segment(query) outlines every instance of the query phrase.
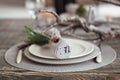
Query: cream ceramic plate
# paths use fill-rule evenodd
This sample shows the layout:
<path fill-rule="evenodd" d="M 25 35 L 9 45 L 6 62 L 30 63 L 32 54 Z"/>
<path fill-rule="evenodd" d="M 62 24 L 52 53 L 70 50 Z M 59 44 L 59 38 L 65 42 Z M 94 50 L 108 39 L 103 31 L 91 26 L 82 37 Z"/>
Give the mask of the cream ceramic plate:
<path fill-rule="evenodd" d="M 74 58 L 80 57 L 90 54 L 94 49 L 94 44 L 91 43 L 86 41 L 74 39 L 66 38 L 64 39 L 70 44 L 71 48 L 71 54 L 69 58 L 69 59 Z M 30 46 L 28 50 L 29 50 L 30 54 L 31 54 L 38 57 L 50 59 L 57 59 L 53 54 L 50 48 L 45 49 L 47 48 L 43 48 L 37 45 L 34 44 Z"/>
<path fill-rule="evenodd" d="M 58 65 L 62 64 L 60 65 L 67 64 L 71 64 L 78 63 L 90 60 L 101 54 L 101 53 L 98 47 L 96 45 L 94 51 L 90 54 L 89 55 L 77 58 L 69 59 L 56 60 L 54 59 L 47 59 L 41 58 L 34 56 L 29 53 L 28 48 L 25 49 L 24 53 L 26 57 L 32 61 L 40 63 L 49 64 L 54 64 Z"/>

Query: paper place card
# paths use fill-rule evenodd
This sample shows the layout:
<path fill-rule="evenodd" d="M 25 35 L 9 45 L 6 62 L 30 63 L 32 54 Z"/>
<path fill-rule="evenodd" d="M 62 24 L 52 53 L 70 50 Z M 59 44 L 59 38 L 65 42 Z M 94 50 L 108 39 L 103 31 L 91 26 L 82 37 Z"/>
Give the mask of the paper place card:
<path fill-rule="evenodd" d="M 64 40 L 61 40 L 58 45 L 57 43 L 55 48 L 54 46 L 54 52 L 55 56 L 59 59 L 64 59 L 69 58 L 69 57 L 71 53 L 71 48 L 69 44 Z"/>

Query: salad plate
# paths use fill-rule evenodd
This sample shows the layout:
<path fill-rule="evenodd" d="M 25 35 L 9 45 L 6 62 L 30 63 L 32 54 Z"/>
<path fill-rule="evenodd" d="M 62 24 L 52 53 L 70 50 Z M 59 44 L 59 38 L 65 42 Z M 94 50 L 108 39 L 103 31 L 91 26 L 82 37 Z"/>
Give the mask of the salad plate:
<path fill-rule="evenodd" d="M 66 59 L 71 59 L 81 57 L 88 55 L 92 53 L 93 50 L 94 52 L 94 47 L 95 45 L 89 42 L 81 40 L 66 38 L 63 39 L 70 45 L 71 49 L 71 53 L 69 57 L 69 58 Z M 54 54 L 51 50 L 51 47 L 47 48 L 44 48 L 38 45 L 34 44 L 32 44 L 28 49 L 28 50 L 30 54 L 35 56 L 38 57 L 48 59 L 59 59 L 57 58 L 56 58 Z"/>

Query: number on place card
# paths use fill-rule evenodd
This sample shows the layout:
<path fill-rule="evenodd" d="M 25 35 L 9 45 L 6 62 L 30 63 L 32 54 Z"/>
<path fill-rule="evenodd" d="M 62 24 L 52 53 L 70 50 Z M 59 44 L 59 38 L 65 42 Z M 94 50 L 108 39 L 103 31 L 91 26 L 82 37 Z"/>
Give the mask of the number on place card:
<path fill-rule="evenodd" d="M 63 42 L 60 43 L 57 47 L 55 51 L 55 53 L 56 57 L 60 59 L 64 59 L 69 58 L 71 52 L 70 45 L 63 41 Z"/>

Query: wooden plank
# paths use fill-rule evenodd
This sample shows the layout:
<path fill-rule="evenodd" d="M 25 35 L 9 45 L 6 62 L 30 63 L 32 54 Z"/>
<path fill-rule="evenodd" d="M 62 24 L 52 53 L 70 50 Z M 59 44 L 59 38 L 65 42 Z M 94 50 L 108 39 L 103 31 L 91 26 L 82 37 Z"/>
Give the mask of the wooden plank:
<path fill-rule="evenodd" d="M 69 76 L 66 72 L 67 75 L 65 75 L 62 73 L 54 73 L 51 75 L 44 74 L 31 72 L 2 72 L 4 73 L 0 73 L 1 77 L 0 75 L 0 80 L 10 80 L 8 79 L 13 80 L 20 80 L 18 79 L 23 80 L 27 80 L 25 79 L 34 80 L 98 80 L 96 79 L 101 80 L 120 80 L 120 75 L 118 74 L 91 74 L 93 73 L 89 74 L 84 73 L 86 74 L 82 73 L 76 74 L 69 74 Z"/>

